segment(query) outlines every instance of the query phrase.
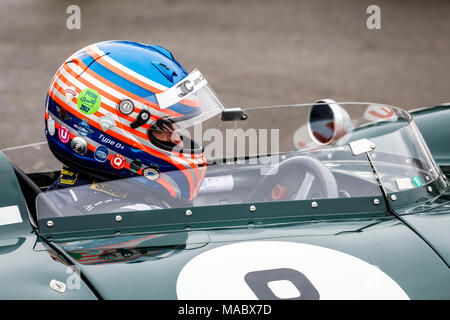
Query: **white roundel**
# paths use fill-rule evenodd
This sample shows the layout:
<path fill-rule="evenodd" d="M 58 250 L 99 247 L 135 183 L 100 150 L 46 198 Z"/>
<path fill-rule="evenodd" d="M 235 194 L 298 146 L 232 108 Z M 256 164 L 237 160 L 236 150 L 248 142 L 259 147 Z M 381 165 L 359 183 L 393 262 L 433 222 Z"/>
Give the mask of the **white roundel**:
<path fill-rule="evenodd" d="M 252 241 L 232 244 L 219 247 L 204 252 L 195 257 L 185 265 L 178 276 L 176 288 L 178 299 L 189 299 L 198 300 L 211 299 L 215 300 L 238 299 L 410 299 L 397 283 L 377 267 L 348 254 L 319 246 L 300 243 L 276 241 Z"/>
<path fill-rule="evenodd" d="M 296 149 L 299 150 L 309 146 L 312 142 L 312 141 L 310 137 L 307 125 L 301 127 L 296 130 L 293 136 L 293 142 Z"/>
<path fill-rule="evenodd" d="M 395 109 L 389 108 L 391 107 L 375 104 L 373 104 L 368 106 L 364 114 L 364 118 L 370 121 L 396 121 L 398 118 L 394 110 Z"/>

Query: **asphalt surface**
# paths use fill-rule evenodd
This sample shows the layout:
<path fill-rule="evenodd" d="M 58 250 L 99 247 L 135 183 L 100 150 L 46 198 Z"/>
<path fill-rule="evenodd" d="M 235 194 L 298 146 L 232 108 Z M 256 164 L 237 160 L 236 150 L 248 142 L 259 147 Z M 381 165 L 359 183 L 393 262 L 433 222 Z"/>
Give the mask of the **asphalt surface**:
<path fill-rule="evenodd" d="M 325 1 L 177 1 L 173 0 L 149 1 L 78 1 L 81 11 L 81 30 L 68 30 L 66 26 L 66 9 L 73 1 L 2 0 L 0 7 L 0 106 L 2 113 L 0 120 L 0 149 L 44 140 L 43 127 L 43 116 L 45 96 L 50 80 L 63 60 L 78 49 L 95 42 L 114 39 L 125 39 L 161 45 L 171 50 L 188 71 L 198 67 L 227 106 L 256 106 L 311 102 L 321 98 L 332 98 L 338 101 L 365 101 L 385 103 L 411 109 L 450 101 L 450 32 L 450 1 L 367 1 L 363 0 L 339 1 L 335 0 Z M 381 30 L 368 30 L 366 26 L 366 9 L 372 3 L 381 7 Z"/>

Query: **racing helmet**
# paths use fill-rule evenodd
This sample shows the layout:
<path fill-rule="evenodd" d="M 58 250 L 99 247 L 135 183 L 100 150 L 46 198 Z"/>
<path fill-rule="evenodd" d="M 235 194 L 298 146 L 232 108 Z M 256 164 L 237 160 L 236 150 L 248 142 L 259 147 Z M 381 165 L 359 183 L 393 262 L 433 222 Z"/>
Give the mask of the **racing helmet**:
<path fill-rule="evenodd" d="M 224 108 L 221 102 L 214 93 L 201 73 L 196 69 L 189 74 L 174 58 L 171 52 L 159 46 L 126 41 L 107 41 L 90 45 L 76 52 L 63 63 L 52 79 L 46 99 L 45 120 L 45 132 L 49 147 L 57 159 L 67 166 L 88 174 L 97 179 L 125 178 L 140 175 L 157 181 L 175 195 L 174 188 L 187 194 L 192 199 L 197 193 L 205 174 L 206 162 L 201 145 L 182 133 L 184 129 L 199 123 L 221 112 Z M 177 175 L 179 181 L 166 181 L 159 173 L 182 169 L 184 174 Z"/>

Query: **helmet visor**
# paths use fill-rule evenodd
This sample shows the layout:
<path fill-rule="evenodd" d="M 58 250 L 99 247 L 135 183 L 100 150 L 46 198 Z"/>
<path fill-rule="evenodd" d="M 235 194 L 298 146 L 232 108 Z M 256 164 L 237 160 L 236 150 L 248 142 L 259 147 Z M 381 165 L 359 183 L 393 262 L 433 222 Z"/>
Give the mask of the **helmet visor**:
<path fill-rule="evenodd" d="M 182 80 L 167 90 L 156 95 L 158 103 L 162 111 L 169 115 L 164 119 L 170 120 L 175 129 L 183 129 L 191 127 L 204 121 L 216 115 L 224 110 L 224 105 L 217 96 L 208 84 L 207 80 L 203 76 L 196 68 L 195 70 Z"/>

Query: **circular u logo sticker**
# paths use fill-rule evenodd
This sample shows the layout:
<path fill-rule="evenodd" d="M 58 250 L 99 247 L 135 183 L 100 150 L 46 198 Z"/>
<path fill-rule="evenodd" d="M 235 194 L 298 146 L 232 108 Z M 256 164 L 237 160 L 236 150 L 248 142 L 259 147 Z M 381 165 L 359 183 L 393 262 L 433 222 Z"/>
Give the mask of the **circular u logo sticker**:
<path fill-rule="evenodd" d="M 77 100 L 77 104 L 78 108 L 82 113 L 90 115 L 98 111 L 99 108 L 101 103 L 101 99 L 100 94 L 95 90 L 90 88 L 88 89 L 84 89 L 79 95 Z"/>
<path fill-rule="evenodd" d="M 58 131 L 58 135 L 61 142 L 66 143 L 70 140 L 70 133 L 68 129 L 66 127 L 62 126 L 61 126 Z"/>

